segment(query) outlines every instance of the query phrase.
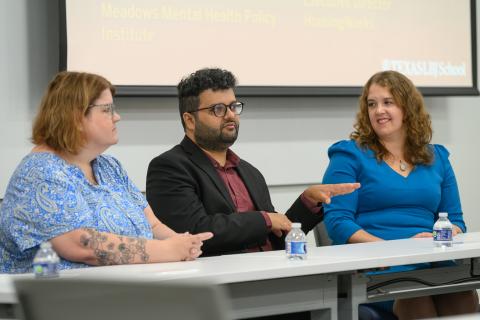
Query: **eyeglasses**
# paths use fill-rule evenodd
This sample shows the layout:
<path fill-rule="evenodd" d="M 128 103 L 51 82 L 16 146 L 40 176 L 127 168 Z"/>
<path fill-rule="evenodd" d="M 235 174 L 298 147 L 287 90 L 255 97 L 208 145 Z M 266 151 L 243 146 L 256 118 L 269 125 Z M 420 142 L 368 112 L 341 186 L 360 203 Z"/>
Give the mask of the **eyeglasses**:
<path fill-rule="evenodd" d="M 102 108 L 102 112 L 109 114 L 113 118 L 114 115 L 116 111 L 116 107 L 114 103 L 109 103 L 107 104 L 93 104 L 88 106 L 87 111 L 91 109 L 91 108 L 98 107 Z"/>
<path fill-rule="evenodd" d="M 226 105 L 222 103 L 219 103 L 208 107 L 202 108 L 200 108 L 194 111 L 190 111 L 190 113 L 198 112 L 199 111 L 204 110 L 208 110 L 212 112 L 218 117 L 223 117 L 225 116 L 227 112 L 227 108 L 231 110 L 234 114 L 239 115 L 242 113 L 244 104 L 243 102 L 233 102 L 229 105 Z"/>

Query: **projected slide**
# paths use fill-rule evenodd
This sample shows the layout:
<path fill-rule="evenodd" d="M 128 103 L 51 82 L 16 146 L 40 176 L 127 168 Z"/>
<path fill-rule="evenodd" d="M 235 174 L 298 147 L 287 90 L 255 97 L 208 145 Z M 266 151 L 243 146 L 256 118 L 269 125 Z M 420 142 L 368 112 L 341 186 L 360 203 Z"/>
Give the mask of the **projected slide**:
<path fill-rule="evenodd" d="M 390 69 L 399 71 L 410 77 L 417 86 L 467 88 L 473 86 L 470 0 L 236 0 L 175 0 L 169 1 L 147 0 L 110 0 L 66 0 L 66 69 L 88 71 L 104 75 L 116 85 L 135 86 L 175 86 L 183 76 L 202 67 L 220 67 L 233 71 L 242 86 L 297 87 L 359 87 L 376 71 Z"/>

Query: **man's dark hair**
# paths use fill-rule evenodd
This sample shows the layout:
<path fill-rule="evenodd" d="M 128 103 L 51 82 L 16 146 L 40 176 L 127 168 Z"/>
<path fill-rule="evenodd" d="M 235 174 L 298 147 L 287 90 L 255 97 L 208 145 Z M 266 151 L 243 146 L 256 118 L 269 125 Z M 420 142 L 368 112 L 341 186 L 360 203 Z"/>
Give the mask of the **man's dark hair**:
<path fill-rule="evenodd" d="M 235 89 L 237 81 L 234 75 L 229 71 L 217 68 L 206 68 L 197 71 L 182 79 L 177 87 L 179 100 L 179 109 L 182 125 L 185 130 L 185 124 L 183 118 L 183 113 L 197 110 L 199 106 L 199 95 L 204 91 L 210 89 L 214 91 L 230 89 Z"/>

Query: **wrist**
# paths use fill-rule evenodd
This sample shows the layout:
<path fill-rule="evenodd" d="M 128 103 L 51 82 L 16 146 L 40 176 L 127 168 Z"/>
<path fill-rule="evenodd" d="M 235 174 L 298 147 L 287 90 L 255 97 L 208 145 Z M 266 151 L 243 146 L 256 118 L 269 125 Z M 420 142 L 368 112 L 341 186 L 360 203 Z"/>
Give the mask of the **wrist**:
<path fill-rule="evenodd" d="M 457 233 L 463 233 L 463 230 L 459 227 L 457 225 L 453 225 L 453 228 L 456 229 Z"/>
<path fill-rule="evenodd" d="M 322 202 L 318 202 L 314 200 L 313 200 L 306 195 L 306 192 L 304 192 L 300 197 L 301 200 L 305 207 L 309 209 L 312 212 L 317 214 L 318 212 L 319 214 L 322 208 Z"/>
<path fill-rule="evenodd" d="M 267 229 L 270 230 L 271 230 L 272 226 L 272 222 L 269 215 L 266 211 L 261 211 L 261 213 L 265 221 Z"/>

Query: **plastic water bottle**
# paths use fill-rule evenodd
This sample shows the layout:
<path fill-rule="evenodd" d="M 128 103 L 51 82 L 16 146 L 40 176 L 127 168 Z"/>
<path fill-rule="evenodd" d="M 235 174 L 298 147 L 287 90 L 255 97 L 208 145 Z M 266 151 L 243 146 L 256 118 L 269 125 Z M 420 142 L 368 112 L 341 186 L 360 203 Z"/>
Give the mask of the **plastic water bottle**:
<path fill-rule="evenodd" d="M 40 249 L 37 252 L 34 258 L 33 263 L 33 272 L 36 278 L 51 278 L 58 277 L 58 269 L 59 257 L 53 249 L 50 242 L 45 242 L 40 245 Z"/>
<path fill-rule="evenodd" d="M 433 227 L 433 239 L 435 247 L 451 247 L 453 243 L 453 227 L 451 223 L 448 218 L 448 213 L 444 212 L 439 213 L 439 219 L 435 223 Z"/>
<path fill-rule="evenodd" d="M 307 257 L 307 244 L 306 237 L 304 233 L 301 228 L 301 223 L 292 223 L 292 228 L 285 238 L 285 242 L 286 254 L 287 258 L 291 260 L 305 260 Z"/>

